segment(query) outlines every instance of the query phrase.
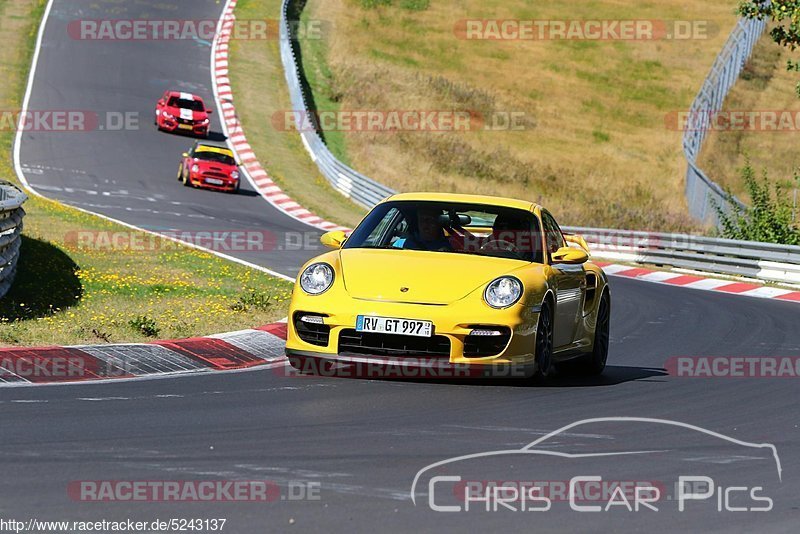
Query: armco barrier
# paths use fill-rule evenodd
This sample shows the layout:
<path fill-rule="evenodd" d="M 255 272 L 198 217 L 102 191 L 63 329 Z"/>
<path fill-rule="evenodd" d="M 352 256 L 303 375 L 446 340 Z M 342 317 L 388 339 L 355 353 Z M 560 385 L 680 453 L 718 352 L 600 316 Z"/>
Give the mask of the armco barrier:
<path fill-rule="evenodd" d="M 711 273 L 752 278 L 767 282 L 791 284 L 800 284 L 800 247 L 747 241 L 721 239 L 683 234 L 673 234 L 576 227 L 565 227 L 563 231 L 581 234 L 589 246 L 593 256 L 622 261 L 688 269 Z"/>
<path fill-rule="evenodd" d="M 20 190 L 9 182 L 0 182 L 0 298 L 4 297 L 10 288 L 16 273 L 17 263 L 21 241 L 20 237 L 23 226 L 23 218 L 25 214 L 22 204 L 27 200 L 27 196 Z"/>
<path fill-rule="evenodd" d="M 698 167 L 696 162 L 709 128 L 713 115 L 721 110 L 727 94 L 738 78 L 756 43 L 766 27 L 766 21 L 740 19 L 714 63 L 708 76 L 691 106 L 683 138 L 683 148 L 687 162 L 685 193 L 690 214 L 697 220 L 718 224 L 718 217 L 713 204 L 726 208 L 726 194 L 718 184 L 713 181 Z M 733 200 L 741 205 L 738 199 Z"/>
<path fill-rule="evenodd" d="M 293 109 L 304 113 L 295 113 L 298 129 L 303 143 L 321 173 L 335 189 L 345 196 L 368 208 L 372 207 L 383 199 L 395 193 L 392 189 L 361 174 L 341 162 L 332 154 L 316 131 L 304 131 L 299 122 L 302 115 L 313 117 L 308 108 L 307 101 L 301 82 L 298 47 L 298 43 L 293 38 L 292 29 L 288 21 L 288 11 L 292 0 L 284 0 L 282 5 L 280 27 L 280 51 Z"/>

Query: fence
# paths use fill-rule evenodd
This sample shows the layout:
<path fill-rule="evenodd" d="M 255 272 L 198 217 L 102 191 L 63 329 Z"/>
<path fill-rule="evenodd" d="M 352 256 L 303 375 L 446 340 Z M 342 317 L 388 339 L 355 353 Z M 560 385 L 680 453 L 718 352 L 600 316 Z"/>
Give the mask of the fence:
<path fill-rule="evenodd" d="M 22 204 L 27 200 L 27 196 L 20 190 L 8 182 L 0 182 L 0 298 L 4 297 L 10 288 L 16 273 L 17 263 L 21 241 L 20 236 L 23 226 L 23 218 L 25 214 Z"/>
<path fill-rule="evenodd" d="M 683 147 L 687 163 L 685 193 L 690 213 L 695 219 L 718 225 L 717 211 L 713 209 L 713 204 L 723 207 L 727 205 L 725 192 L 698 167 L 696 161 L 706 137 L 713 115 L 721 110 L 727 94 L 738 78 L 756 43 L 766 27 L 766 21 L 740 19 L 714 63 L 708 76 L 691 106 L 683 138 Z M 741 205 L 738 199 L 733 200 Z"/>

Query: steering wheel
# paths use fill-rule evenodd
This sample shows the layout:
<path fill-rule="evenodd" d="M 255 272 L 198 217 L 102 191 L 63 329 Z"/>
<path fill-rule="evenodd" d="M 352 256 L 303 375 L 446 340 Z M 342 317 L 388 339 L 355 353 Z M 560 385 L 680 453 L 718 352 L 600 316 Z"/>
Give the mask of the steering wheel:
<path fill-rule="evenodd" d="M 519 253 L 519 248 L 514 244 L 508 241 L 500 239 L 493 239 L 483 244 L 480 248 L 480 251 L 503 251 L 515 253 Z"/>

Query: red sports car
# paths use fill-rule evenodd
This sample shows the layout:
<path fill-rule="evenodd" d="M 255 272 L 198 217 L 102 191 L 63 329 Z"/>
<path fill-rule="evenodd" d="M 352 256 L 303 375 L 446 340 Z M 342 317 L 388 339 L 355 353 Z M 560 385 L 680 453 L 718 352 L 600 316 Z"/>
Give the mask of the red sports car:
<path fill-rule="evenodd" d="M 155 114 L 155 123 L 159 130 L 170 132 L 181 132 L 190 133 L 204 137 L 208 136 L 211 110 L 206 108 L 202 99 L 198 96 L 188 93 L 176 91 L 166 91 L 156 105 Z"/>
<path fill-rule="evenodd" d="M 178 172 L 178 180 L 188 187 L 197 187 L 233 193 L 238 192 L 240 187 L 240 174 L 238 170 L 237 163 L 231 150 L 226 147 L 197 141 L 189 152 L 184 153 Z"/>

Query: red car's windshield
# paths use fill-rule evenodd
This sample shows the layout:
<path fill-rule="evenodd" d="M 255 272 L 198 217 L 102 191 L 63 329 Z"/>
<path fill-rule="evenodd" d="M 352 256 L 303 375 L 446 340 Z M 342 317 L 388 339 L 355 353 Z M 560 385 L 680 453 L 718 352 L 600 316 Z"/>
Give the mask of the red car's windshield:
<path fill-rule="evenodd" d="M 199 150 L 194 152 L 193 157 L 202 160 L 215 162 L 227 165 L 235 165 L 235 160 L 231 156 L 214 151 L 205 151 Z"/>
<path fill-rule="evenodd" d="M 168 102 L 168 106 L 172 107 L 176 107 L 185 109 L 189 109 L 195 111 L 203 111 L 205 110 L 203 102 L 198 100 L 193 100 L 183 99 L 176 96 L 172 96 Z"/>

